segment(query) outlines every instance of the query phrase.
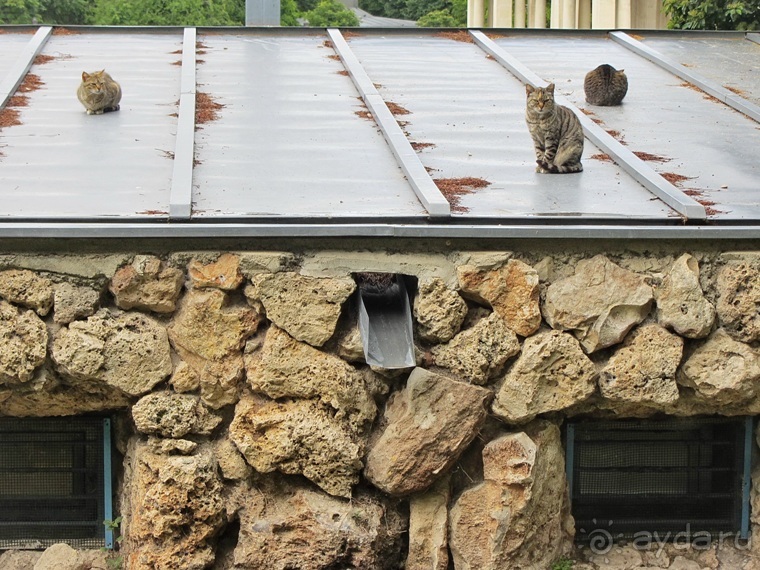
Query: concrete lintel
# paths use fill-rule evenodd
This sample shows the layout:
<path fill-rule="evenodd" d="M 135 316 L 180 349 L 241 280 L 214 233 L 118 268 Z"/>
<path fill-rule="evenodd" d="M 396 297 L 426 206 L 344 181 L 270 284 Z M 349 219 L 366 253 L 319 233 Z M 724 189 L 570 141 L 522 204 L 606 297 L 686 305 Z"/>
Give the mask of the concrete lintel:
<path fill-rule="evenodd" d="M 447 217 L 451 215 L 450 205 L 433 181 L 422 164 L 419 158 L 361 64 L 348 45 L 338 29 L 328 29 L 327 32 L 336 50 L 366 105 L 372 114 L 398 162 L 418 198 L 429 214 L 436 217 Z"/>
<path fill-rule="evenodd" d="M 554 95 L 558 103 L 571 109 L 578 117 L 583 127 L 585 136 L 606 153 L 639 183 L 673 209 L 688 219 L 704 220 L 708 217 L 705 208 L 700 204 L 667 181 L 643 161 L 591 120 L 568 100 L 560 95 Z M 478 46 L 492 56 L 504 67 L 524 83 L 528 83 L 535 87 L 546 85 L 546 82 L 521 62 L 505 51 L 481 32 L 471 30 L 470 33 Z"/>
<path fill-rule="evenodd" d="M 701 89 L 706 93 L 716 98 L 722 102 L 756 121 L 760 122 L 760 107 L 736 95 L 720 85 L 684 66 L 666 57 L 659 52 L 621 31 L 613 31 L 608 34 L 614 41 L 640 56 Z"/>
<path fill-rule="evenodd" d="M 51 26 L 41 26 L 35 33 L 6 75 L 0 83 L 0 108 L 4 107 L 23 81 L 27 73 L 52 33 L 53 29 Z"/>
<path fill-rule="evenodd" d="M 169 213 L 170 219 L 190 219 L 192 212 L 192 185 L 194 153 L 196 91 L 196 28 L 186 28 L 184 31 L 181 76 L 181 88 L 178 114 L 171 190 L 170 194 Z"/>

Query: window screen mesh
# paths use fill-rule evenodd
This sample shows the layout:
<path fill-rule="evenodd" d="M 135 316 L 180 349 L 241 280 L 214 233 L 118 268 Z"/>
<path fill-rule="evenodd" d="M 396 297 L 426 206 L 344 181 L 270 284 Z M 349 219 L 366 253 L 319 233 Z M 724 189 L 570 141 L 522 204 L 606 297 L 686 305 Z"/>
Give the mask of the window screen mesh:
<path fill-rule="evenodd" d="M 0 418 L 0 548 L 19 547 L 43 547 L 58 542 L 66 542 L 75 547 L 88 548 L 104 546 L 104 495 L 103 418 Z"/>
<path fill-rule="evenodd" d="M 603 530 L 614 538 L 632 538 L 642 532 L 676 535 L 680 532 L 738 532 L 741 522 L 742 492 L 742 477 L 744 461 L 744 423 L 740 420 L 717 418 L 688 419 L 585 422 L 573 423 L 568 435 L 573 437 L 570 480 L 572 509 L 576 522 L 576 536 L 579 541 L 586 541 L 598 530 Z"/>

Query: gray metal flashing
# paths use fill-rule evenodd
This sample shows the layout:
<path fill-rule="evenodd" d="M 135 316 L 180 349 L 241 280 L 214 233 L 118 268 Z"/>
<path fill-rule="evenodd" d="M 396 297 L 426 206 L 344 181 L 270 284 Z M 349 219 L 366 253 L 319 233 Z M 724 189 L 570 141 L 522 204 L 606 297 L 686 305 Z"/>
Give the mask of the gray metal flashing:
<path fill-rule="evenodd" d="M 695 220 L 707 220 L 707 212 L 704 206 L 688 196 L 666 180 L 631 151 L 619 142 L 563 97 L 558 96 L 560 103 L 571 108 L 579 119 L 583 127 L 586 137 L 603 150 L 618 164 L 635 179 L 661 200 L 688 219 Z"/>
<path fill-rule="evenodd" d="M 15 63 L 0 83 L 0 108 L 4 107 L 10 98 L 16 91 L 26 75 L 33 63 L 35 58 L 40 52 L 52 33 L 53 28 L 49 26 L 42 26 L 37 30 L 32 38 L 17 59 Z"/>
<path fill-rule="evenodd" d="M 666 57 L 662 54 L 625 33 L 620 31 L 610 31 L 609 36 L 619 44 L 699 88 L 710 95 L 756 121 L 760 122 L 760 107 L 738 96 L 720 85 L 676 62 Z"/>
<path fill-rule="evenodd" d="M 0 223 L 0 239 L 117 239 L 264 238 L 351 238 L 472 239 L 483 240 L 500 239 L 662 239 L 679 241 L 700 239 L 713 240 L 760 240 L 760 231 L 753 225 L 687 225 L 675 224 L 670 226 L 589 224 L 577 225 L 473 224 L 461 225 L 373 223 L 332 224 L 220 223 L 89 223 L 19 223 Z"/>
<path fill-rule="evenodd" d="M 54 27 L 0 27 L 0 85 L 13 96 L 30 67 L 41 81 L 19 104 L 0 93 L 19 121 L 0 130 L 0 241 L 6 244 L 65 239 L 88 240 L 246 240 L 380 239 L 543 240 L 719 240 L 729 247 L 760 244 L 760 208 L 756 193 L 760 172 L 754 119 L 716 101 L 666 68 L 628 48 L 606 30 L 470 30 L 474 44 L 461 32 L 418 29 L 363 29 L 343 33 L 332 29 L 67 27 L 61 34 Z M 641 43 L 760 106 L 755 66 L 760 34 L 740 32 L 682 32 L 641 30 Z M 525 83 L 541 85 L 555 82 L 557 101 L 575 111 L 585 130 L 584 173 L 576 176 L 544 176 L 535 172 L 535 155 L 525 123 Z M 74 92 L 82 71 L 105 66 L 125 89 L 120 112 L 91 117 L 84 112 Z M 587 71 L 603 60 L 625 69 L 632 86 L 623 106 L 587 107 L 582 84 Z M 213 121 L 197 121 L 196 95 L 205 92 L 223 107 Z M 480 179 L 489 185 L 461 192 L 438 189 L 438 183 L 469 179 Z M 701 136 L 708 125 L 711 137 Z"/>
<path fill-rule="evenodd" d="M 511 73 L 524 83 L 528 83 L 535 87 L 547 84 L 544 80 L 519 60 L 501 48 L 497 45 L 481 31 L 477 30 L 469 30 L 469 32 L 478 46 L 491 56 Z"/>
<path fill-rule="evenodd" d="M 328 29 L 327 32 L 334 46 L 364 102 L 372 114 L 415 193 L 429 214 L 434 217 L 447 217 L 451 215 L 451 208 L 449 203 L 432 180 L 422 164 L 419 158 L 369 77 L 338 29 Z"/>
<path fill-rule="evenodd" d="M 194 160 L 195 119 L 196 95 L 196 28 L 186 28 L 184 32 L 182 54 L 181 85 L 172 180 L 170 194 L 169 215 L 171 219 L 190 219 L 192 212 L 192 180 Z"/>
<path fill-rule="evenodd" d="M 555 95 L 555 99 L 562 105 L 571 109 L 579 119 L 584 130 L 585 136 L 606 153 L 629 174 L 649 191 L 686 218 L 696 220 L 704 220 L 708 217 L 705 207 L 676 188 L 638 157 L 590 119 L 571 102 L 561 95 Z M 546 82 L 521 62 L 497 45 L 480 31 L 470 30 L 476 44 L 493 57 L 505 68 L 524 82 L 529 83 L 535 87 L 546 84 Z"/>
<path fill-rule="evenodd" d="M 760 33 L 754 32 L 747 32 L 745 36 L 746 39 L 755 43 L 760 44 Z"/>

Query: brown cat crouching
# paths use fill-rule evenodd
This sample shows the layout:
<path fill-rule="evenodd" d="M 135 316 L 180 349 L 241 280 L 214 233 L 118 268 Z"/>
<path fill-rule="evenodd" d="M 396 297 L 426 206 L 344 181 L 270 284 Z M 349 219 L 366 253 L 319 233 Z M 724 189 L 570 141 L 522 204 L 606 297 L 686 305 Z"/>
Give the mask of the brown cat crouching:
<path fill-rule="evenodd" d="M 101 114 L 105 112 L 118 111 L 122 94 L 120 85 L 104 70 L 89 73 L 82 72 L 82 81 L 77 91 L 77 96 L 79 100 L 85 108 L 88 115 L 97 114 Z"/>
<path fill-rule="evenodd" d="M 613 67 L 607 64 L 603 64 L 586 74 L 584 82 L 584 88 L 586 100 L 589 104 L 600 106 L 615 106 L 620 105 L 628 90 L 628 82 L 627 77 L 623 70 L 617 70 Z"/>
<path fill-rule="evenodd" d="M 526 85 L 527 100 L 526 121 L 533 140 L 537 161 L 536 173 L 573 173 L 582 171 L 581 157 L 583 152 L 584 136 L 580 121 L 571 110 L 566 107 L 555 104 L 554 95 L 555 86 L 553 83 L 544 88 L 535 88 L 530 85 Z"/>

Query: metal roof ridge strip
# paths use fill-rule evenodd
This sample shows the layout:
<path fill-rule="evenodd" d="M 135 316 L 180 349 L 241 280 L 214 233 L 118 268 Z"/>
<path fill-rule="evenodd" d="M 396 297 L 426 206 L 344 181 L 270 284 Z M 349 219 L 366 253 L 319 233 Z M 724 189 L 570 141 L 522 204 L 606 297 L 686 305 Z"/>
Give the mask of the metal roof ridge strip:
<path fill-rule="evenodd" d="M 366 105 L 372 114 L 417 197 L 430 215 L 436 217 L 451 217 L 451 207 L 430 176 L 373 83 L 338 29 L 330 28 L 327 32 L 348 73 Z"/>
<path fill-rule="evenodd" d="M 4 107 L 10 98 L 16 91 L 34 62 L 34 60 L 40 52 L 51 35 L 53 30 L 52 26 L 41 26 L 35 33 L 4 78 L 0 82 L 0 108 Z"/>
<path fill-rule="evenodd" d="M 579 225 L 553 224 L 493 224 L 489 225 L 425 224 L 314 224 L 186 223 L 182 224 L 119 222 L 83 222 L 79 223 L 63 222 L 44 223 L 34 222 L 0 222 L 0 236 L 4 239 L 56 239 L 60 238 L 83 239 L 166 239 L 211 238 L 215 239 L 234 238 L 334 238 L 351 237 L 459 239 L 660 239 L 687 240 L 701 239 L 744 240 L 758 241 L 758 225 L 681 225 L 675 219 L 672 225 L 631 225 L 591 224 Z"/>
<path fill-rule="evenodd" d="M 695 220 L 707 220 L 707 213 L 705 207 L 678 189 L 598 125 L 592 121 L 571 102 L 561 95 L 555 95 L 555 99 L 562 105 L 571 109 L 580 120 L 585 136 L 606 153 L 632 177 L 671 208 L 688 219 Z M 524 83 L 529 83 L 535 87 L 547 83 L 516 58 L 502 49 L 479 30 L 469 30 L 476 44 L 493 57 L 504 67 Z"/>
<path fill-rule="evenodd" d="M 636 54 L 645 58 L 653 63 L 686 81 L 691 83 L 727 105 L 754 120 L 760 123 L 760 107 L 728 90 L 722 86 L 676 62 L 668 58 L 659 52 L 621 31 L 610 31 L 609 36 L 616 42 Z"/>
<path fill-rule="evenodd" d="M 756 32 L 747 32 L 745 35 L 745 39 L 746 39 L 755 43 L 760 44 L 760 33 Z"/>
<path fill-rule="evenodd" d="M 171 188 L 169 202 L 169 218 L 173 220 L 182 219 L 190 219 L 192 212 L 192 183 L 194 159 L 195 120 L 196 110 L 196 41 L 197 35 L 196 28 L 184 28 L 183 40 L 180 93 Z"/>

